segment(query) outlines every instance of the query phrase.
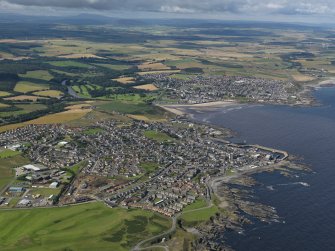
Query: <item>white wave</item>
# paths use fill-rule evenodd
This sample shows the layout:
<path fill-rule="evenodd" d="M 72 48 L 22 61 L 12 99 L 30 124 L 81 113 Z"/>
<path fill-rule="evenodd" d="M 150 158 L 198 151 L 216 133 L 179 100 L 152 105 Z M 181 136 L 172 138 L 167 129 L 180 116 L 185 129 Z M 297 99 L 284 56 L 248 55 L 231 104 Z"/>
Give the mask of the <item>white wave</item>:
<path fill-rule="evenodd" d="M 267 186 L 266 188 L 271 191 L 274 191 L 275 190 L 273 186 Z"/>
<path fill-rule="evenodd" d="M 278 184 L 278 186 L 282 186 L 295 185 L 301 185 L 307 187 L 311 186 L 307 183 L 305 182 L 292 182 L 294 183 L 290 183 Z"/>
<path fill-rule="evenodd" d="M 311 186 L 307 183 L 305 182 L 296 182 L 296 184 L 299 184 L 303 186 L 307 187 Z"/>

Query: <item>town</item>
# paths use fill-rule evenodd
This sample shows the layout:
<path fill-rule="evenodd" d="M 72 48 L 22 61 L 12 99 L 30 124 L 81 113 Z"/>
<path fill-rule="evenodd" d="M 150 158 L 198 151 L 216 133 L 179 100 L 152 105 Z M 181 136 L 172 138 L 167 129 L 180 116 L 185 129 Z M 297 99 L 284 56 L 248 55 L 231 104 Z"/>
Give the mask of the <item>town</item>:
<path fill-rule="evenodd" d="M 162 73 L 158 74 L 151 74 L 143 76 L 160 88 L 167 91 L 167 100 L 172 100 L 176 103 L 185 104 L 198 104 L 210 102 L 220 101 L 231 98 L 243 101 L 262 103 L 283 104 L 305 105 L 311 102 L 310 98 L 303 95 L 299 92 L 299 87 L 291 82 L 269 79 L 265 79 L 253 77 L 232 76 L 198 75 L 188 75 L 188 77 L 184 79 L 171 77 L 171 74 L 167 73 Z"/>
<path fill-rule="evenodd" d="M 102 201 L 110 207 L 140 208 L 156 212 L 171 217 L 182 211 L 184 207 L 192 203 L 199 197 L 211 200 L 211 191 L 210 180 L 216 177 L 224 176 L 228 172 L 252 169 L 273 164 L 279 162 L 287 156 L 279 152 L 255 146 L 233 144 L 223 139 L 227 135 L 227 131 L 215 129 L 207 125 L 194 124 L 183 118 L 175 118 L 163 123 L 155 122 L 110 120 L 97 122 L 89 128 L 77 127 L 69 127 L 62 125 L 30 125 L 0 134 L 0 146 L 11 151 L 19 151 L 32 162 L 15 168 L 16 179 L 1 192 L 0 207 L 4 207 L 13 201 L 17 201 L 16 207 L 48 207 L 86 202 L 95 200 Z"/>

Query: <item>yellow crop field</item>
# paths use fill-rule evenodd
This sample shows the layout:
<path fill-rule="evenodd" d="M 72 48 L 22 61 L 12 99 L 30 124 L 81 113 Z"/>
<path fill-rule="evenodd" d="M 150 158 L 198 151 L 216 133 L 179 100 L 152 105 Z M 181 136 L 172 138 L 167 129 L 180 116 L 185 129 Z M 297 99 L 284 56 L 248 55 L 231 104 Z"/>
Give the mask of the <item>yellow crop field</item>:
<path fill-rule="evenodd" d="M 63 123 L 71 121 L 82 118 L 84 116 L 89 112 L 92 110 L 90 109 L 79 109 L 75 110 L 69 110 L 64 112 L 53 114 L 47 115 L 34 120 L 29 121 L 28 124 L 52 124 Z"/>
<path fill-rule="evenodd" d="M 113 80 L 123 84 L 130 84 L 135 82 L 135 79 L 132 77 L 119 77 L 121 78 L 113 79 Z"/>
<path fill-rule="evenodd" d="M 94 102 L 88 101 L 87 101 L 83 104 L 76 104 L 69 106 L 66 107 L 67 110 L 75 110 L 82 109 L 86 109 L 92 106 L 90 105 L 92 104 L 89 104 Z"/>
<path fill-rule="evenodd" d="M 100 57 L 96 55 L 87 53 L 73 53 L 75 54 L 60 55 L 59 57 L 63 58 L 72 59 L 88 58 L 96 58 L 103 59 L 103 57 Z"/>
<path fill-rule="evenodd" d="M 0 108 L 4 108 L 9 107 L 9 105 L 1 103 L 0 104 Z"/>
<path fill-rule="evenodd" d="M 35 91 L 37 91 L 49 89 L 49 85 L 39 84 L 25 81 L 21 81 L 17 83 L 14 89 L 14 91 L 24 93 Z"/>
<path fill-rule="evenodd" d="M 45 97 L 40 97 L 29 95 L 20 95 L 18 96 L 6 98 L 3 99 L 7 100 L 16 101 L 28 100 L 33 101 L 37 101 L 37 99 L 49 99 Z"/>
<path fill-rule="evenodd" d="M 56 90 L 45 90 L 47 91 L 42 91 L 34 92 L 33 94 L 38 96 L 51 97 L 58 98 L 64 95 L 64 93 L 60 91 Z"/>
<path fill-rule="evenodd" d="M 14 57 L 14 55 L 6 52 L 0 51 L 0 59 L 13 59 Z"/>
<path fill-rule="evenodd" d="M 155 63 L 147 62 L 145 63 L 144 63 L 138 66 L 139 69 L 143 71 L 146 70 L 148 71 L 153 70 L 168 70 L 171 68 L 161 63 Z"/>
<path fill-rule="evenodd" d="M 295 81 L 300 82 L 306 82 L 315 80 L 316 79 L 310 76 L 305 75 L 298 73 L 297 74 L 293 74 L 292 76 Z"/>
<path fill-rule="evenodd" d="M 80 104 L 74 105 L 67 107 L 68 110 L 63 112 L 47 115 L 36 119 L 21 123 L 13 124 L 2 126 L 0 128 L 0 133 L 6 131 L 19 128 L 29 124 L 53 124 L 64 123 L 72 121 L 79 119 L 83 117 L 88 113 L 92 111 L 89 104 L 85 103 L 87 104 Z"/>
<path fill-rule="evenodd" d="M 0 91 L 0 97 L 4 97 L 12 95 L 11 94 L 11 93 L 3 91 Z"/>
<path fill-rule="evenodd" d="M 87 104 L 78 104 L 66 107 L 67 111 L 62 112 L 48 115 L 26 122 L 29 124 L 46 124 L 63 123 L 71 121 L 82 118 L 84 116 L 89 112 L 92 111 L 91 106 L 92 105 L 85 103 Z"/>
<path fill-rule="evenodd" d="M 143 90 L 154 91 L 159 89 L 153 84 L 144 84 L 146 85 L 142 85 L 134 87 L 134 88 Z"/>
<path fill-rule="evenodd" d="M 0 126 L 0 133 L 7 131 L 16 129 L 22 127 L 26 126 L 25 125 L 24 123 L 16 123 L 18 124 L 13 124 L 2 126 Z"/>
<path fill-rule="evenodd" d="M 158 118 L 150 117 L 143 115 L 139 115 L 127 114 L 128 117 L 136 120 L 156 122 L 166 122 L 167 120 L 163 118 Z"/>
<path fill-rule="evenodd" d="M 139 72 L 138 75 L 143 76 L 143 75 L 152 74 L 168 73 L 178 73 L 182 70 L 166 70 L 162 71 L 153 71 Z"/>

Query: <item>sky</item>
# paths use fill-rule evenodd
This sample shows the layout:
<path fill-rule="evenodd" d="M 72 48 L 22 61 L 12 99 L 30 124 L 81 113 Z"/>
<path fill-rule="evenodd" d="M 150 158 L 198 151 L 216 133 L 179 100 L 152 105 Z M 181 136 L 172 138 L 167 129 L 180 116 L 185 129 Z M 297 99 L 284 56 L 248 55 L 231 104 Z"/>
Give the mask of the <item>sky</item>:
<path fill-rule="evenodd" d="M 84 13 L 88 13 L 129 18 L 144 18 L 146 17 L 155 18 L 159 17 L 164 18 L 201 18 L 245 20 L 245 19 L 275 21 L 294 21 L 316 23 L 321 22 L 335 23 L 335 0 L 0 0 L 0 12 L 35 15 L 71 15 Z"/>

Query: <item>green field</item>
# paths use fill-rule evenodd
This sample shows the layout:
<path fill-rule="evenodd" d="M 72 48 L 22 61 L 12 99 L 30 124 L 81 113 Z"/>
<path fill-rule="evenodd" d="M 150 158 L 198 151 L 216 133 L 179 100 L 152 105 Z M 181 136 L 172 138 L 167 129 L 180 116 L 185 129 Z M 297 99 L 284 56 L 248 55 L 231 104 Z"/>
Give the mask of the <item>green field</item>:
<path fill-rule="evenodd" d="M 154 96 L 152 95 L 148 95 L 142 96 L 138 94 L 120 94 L 116 95 L 111 95 L 108 97 L 105 98 L 111 99 L 116 101 L 132 103 L 144 103 L 148 101 L 152 101 L 154 98 Z M 114 88 L 116 87 L 111 87 Z"/>
<path fill-rule="evenodd" d="M 146 173 L 151 173 L 158 169 L 159 168 L 159 164 L 154 162 L 142 162 L 141 164 L 140 162 L 140 167 L 145 170 Z"/>
<path fill-rule="evenodd" d="M 73 73 L 72 73 L 64 71 L 52 69 L 51 72 L 54 73 L 55 73 L 68 76 L 73 77 L 77 76 L 79 74 Z"/>
<path fill-rule="evenodd" d="M 91 89 L 91 86 L 89 85 L 75 85 L 77 86 L 72 86 L 72 89 L 78 94 L 82 97 L 86 98 L 90 98 L 92 96 L 89 93 L 88 88 Z"/>
<path fill-rule="evenodd" d="M 121 71 L 131 68 L 130 67 L 129 65 L 110 64 L 95 64 L 95 65 L 110 69 L 112 70 Z"/>
<path fill-rule="evenodd" d="M 212 207 L 208 208 L 200 209 L 196 211 L 190 211 L 190 209 L 182 214 L 181 218 L 183 221 L 185 225 L 194 225 L 201 222 L 205 222 L 207 221 L 218 212 L 218 208 L 214 205 Z"/>
<path fill-rule="evenodd" d="M 198 198 L 200 199 L 196 199 L 194 203 L 191 204 L 186 206 L 183 210 L 185 212 L 192 210 L 206 207 L 207 205 L 206 201 L 202 198 Z"/>
<path fill-rule="evenodd" d="M 45 197 L 49 197 L 51 195 L 58 195 L 61 191 L 61 189 L 59 188 L 33 188 L 32 190 L 31 188 L 30 194 L 36 195 L 38 194 Z"/>
<path fill-rule="evenodd" d="M 78 174 L 80 170 L 88 164 L 88 162 L 86 161 L 82 161 L 77 164 L 69 168 L 70 171 L 74 174 Z"/>
<path fill-rule="evenodd" d="M 110 101 L 110 102 L 98 105 L 97 108 L 98 110 L 103 111 L 111 112 L 112 111 L 118 112 L 126 114 L 142 114 L 140 115 L 147 114 L 159 114 L 160 110 L 159 112 L 155 107 L 145 103 L 136 103 L 121 101 Z"/>
<path fill-rule="evenodd" d="M 31 103 L 33 104 L 26 104 L 14 105 L 20 110 L 4 112 L 0 112 L 0 117 L 17 116 L 15 115 L 27 114 L 31 112 L 42 110 L 46 109 L 47 107 L 46 105 L 42 104 L 35 104 Z"/>
<path fill-rule="evenodd" d="M 188 80 L 191 76 L 192 78 L 192 75 L 184 74 L 174 74 L 169 77 L 181 80 Z"/>
<path fill-rule="evenodd" d="M 85 129 L 84 134 L 89 135 L 94 135 L 104 131 L 103 129 L 99 128 L 90 128 L 86 130 Z"/>
<path fill-rule="evenodd" d="M 48 62 L 50 65 L 58 67 L 67 67 L 84 68 L 90 68 L 91 66 L 87 64 L 82 63 L 70 60 L 66 60 L 62 61 L 52 61 Z"/>
<path fill-rule="evenodd" d="M 42 70 L 37 70 L 35 71 L 29 71 L 24 74 L 20 74 L 18 75 L 22 78 L 26 78 L 37 79 L 47 81 L 51 80 L 53 77 L 48 71 Z"/>
<path fill-rule="evenodd" d="M 7 251 L 22 250 L 29 251 L 62 250 L 84 251 L 99 250 L 117 250 L 119 251 L 128 250 L 141 240 L 162 232 L 170 227 L 170 223 L 167 219 L 148 211 L 136 210 L 129 210 L 117 208 L 112 209 L 108 208 L 102 203 L 89 203 L 76 206 L 72 206 L 61 208 L 39 209 L 4 211 L 0 213 L 0 225 L 3 226 L 0 230 L 0 250 Z"/>
<path fill-rule="evenodd" d="M 168 135 L 164 133 L 150 130 L 144 132 L 144 136 L 146 136 L 146 137 L 154 140 L 160 142 L 164 142 L 173 141 L 174 139 Z"/>
<path fill-rule="evenodd" d="M 29 161 L 30 160 L 26 159 L 20 155 L 17 155 L 15 156 L 2 159 L 1 158 L 0 165 L 0 190 L 5 186 L 13 179 L 14 175 L 13 168 L 15 168 L 29 163 Z M 1 241 L 1 237 L 0 239 Z M 0 249 L 1 251 L 1 247 Z"/>
<path fill-rule="evenodd" d="M 21 154 L 19 153 L 21 152 L 11 150 L 9 149 L 3 149 L 5 150 L 0 150 L 0 159 L 3 159 L 16 156 Z"/>
<path fill-rule="evenodd" d="M 17 83 L 14 89 L 14 91 L 24 93 L 35 91 L 46 90 L 44 89 L 49 89 L 49 85 L 43 84 L 34 83 L 26 81 L 21 81 Z"/>

